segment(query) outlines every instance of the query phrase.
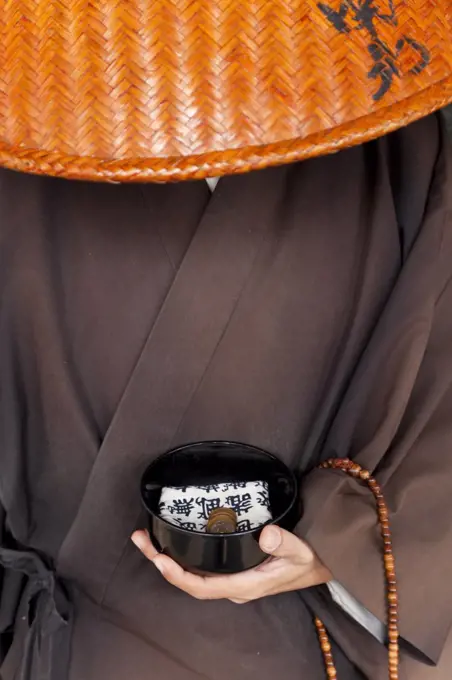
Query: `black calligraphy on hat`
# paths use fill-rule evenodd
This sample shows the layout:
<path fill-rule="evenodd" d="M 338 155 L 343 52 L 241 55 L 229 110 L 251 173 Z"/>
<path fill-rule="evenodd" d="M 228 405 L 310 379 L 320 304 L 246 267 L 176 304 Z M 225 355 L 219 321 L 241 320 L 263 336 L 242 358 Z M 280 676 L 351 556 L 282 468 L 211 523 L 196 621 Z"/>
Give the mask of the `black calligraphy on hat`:
<path fill-rule="evenodd" d="M 374 101 L 380 101 L 392 87 L 394 79 L 404 77 L 408 74 L 418 75 L 427 67 L 431 60 L 431 56 L 427 47 L 406 33 L 399 38 L 393 48 L 383 39 L 377 25 L 377 19 L 396 28 L 398 23 L 395 0 L 389 0 L 385 4 L 380 0 L 342 0 L 336 8 L 330 3 L 318 3 L 319 9 L 338 32 L 344 34 L 349 34 L 355 31 L 364 31 L 368 39 L 367 49 L 374 64 L 367 74 L 370 79 L 379 81 L 379 87 L 373 95 Z M 405 73 L 400 65 L 402 56 L 407 50 L 411 51 L 414 57 L 414 65 Z"/>

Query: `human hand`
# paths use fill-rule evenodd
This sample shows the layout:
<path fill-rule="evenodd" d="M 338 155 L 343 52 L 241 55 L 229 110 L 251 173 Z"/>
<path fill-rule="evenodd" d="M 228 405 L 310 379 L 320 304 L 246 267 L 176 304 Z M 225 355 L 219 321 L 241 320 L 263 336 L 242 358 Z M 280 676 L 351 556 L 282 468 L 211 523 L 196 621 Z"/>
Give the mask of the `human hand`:
<path fill-rule="evenodd" d="M 186 571 L 169 557 L 158 552 L 153 545 L 146 531 L 138 531 L 133 534 L 132 540 L 145 556 L 162 574 L 168 582 L 197 599 L 203 600 L 224 599 L 240 604 L 275 594 L 312 587 L 332 580 L 332 575 L 308 545 L 293 534 L 273 525 L 264 528 L 261 534 L 259 543 L 262 550 L 269 555 L 270 559 L 253 569 L 233 575 L 199 576 Z"/>

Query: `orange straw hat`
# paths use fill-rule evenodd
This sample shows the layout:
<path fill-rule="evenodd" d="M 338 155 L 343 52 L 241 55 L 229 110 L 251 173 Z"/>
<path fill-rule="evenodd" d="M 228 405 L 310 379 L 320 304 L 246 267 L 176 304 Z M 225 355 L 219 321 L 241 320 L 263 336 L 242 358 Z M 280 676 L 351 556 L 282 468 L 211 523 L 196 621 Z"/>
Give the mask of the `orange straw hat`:
<path fill-rule="evenodd" d="M 452 0 L 207 0 L 0 0 L 0 165 L 22 171 L 59 176 L 110 181 L 168 181 L 246 171 L 326 153 L 385 134 L 452 101 Z"/>

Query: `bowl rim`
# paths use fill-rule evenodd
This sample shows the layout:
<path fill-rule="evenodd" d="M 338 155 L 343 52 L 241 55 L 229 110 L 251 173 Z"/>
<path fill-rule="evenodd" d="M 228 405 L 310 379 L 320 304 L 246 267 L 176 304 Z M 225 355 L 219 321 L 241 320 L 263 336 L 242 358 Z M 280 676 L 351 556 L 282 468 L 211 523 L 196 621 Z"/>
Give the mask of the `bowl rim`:
<path fill-rule="evenodd" d="M 265 526 L 271 525 L 275 525 L 292 510 L 298 499 L 298 483 L 295 473 L 280 459 L 275 455 L 257 446 L 231 440 L 215 440 L 208 440 L 198 441 L 171 448 L 160 454 L 150 463 L 146 467 L 141 477 L 140 486 L 140 492 L 141 502 L 144 508 L 149 515 L 180 533 L 189 536 L 201 536 L 208 539 L 224 539 L 235 537 L 244 536 L 261 532 Z M 216 534 L 186 529 L 174 524 L 149 509 L 144 496 L 145 486 L 144 482 L 149 470 L 161 459 L 186 449 L 206 445 L 224 445 L 226 448 L 230 446 L 237 446 L 252 450 L 264 455 L 274 460 L 284 468 L 286 469 L 288 476 L 292 481 L 294 489 L 293 499 L 284 512 L 280 514 L 258 527 L 244 531 L 238 531 L 226 534 Z"/>

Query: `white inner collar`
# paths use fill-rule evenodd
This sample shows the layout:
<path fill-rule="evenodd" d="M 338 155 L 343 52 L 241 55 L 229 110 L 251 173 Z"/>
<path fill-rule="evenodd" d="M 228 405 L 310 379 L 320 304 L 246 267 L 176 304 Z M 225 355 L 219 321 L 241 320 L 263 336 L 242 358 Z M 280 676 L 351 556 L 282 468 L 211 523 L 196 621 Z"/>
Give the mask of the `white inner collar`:
<path fill-rule="evenodd" d="M 218 183 L 219 179 L 218 177 L 214 178 L 207 178 L 206 181 L 208 185 L 211 192 L 213 193 Z"/>

